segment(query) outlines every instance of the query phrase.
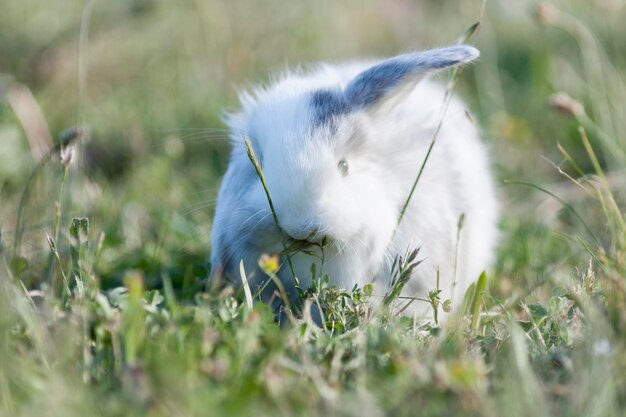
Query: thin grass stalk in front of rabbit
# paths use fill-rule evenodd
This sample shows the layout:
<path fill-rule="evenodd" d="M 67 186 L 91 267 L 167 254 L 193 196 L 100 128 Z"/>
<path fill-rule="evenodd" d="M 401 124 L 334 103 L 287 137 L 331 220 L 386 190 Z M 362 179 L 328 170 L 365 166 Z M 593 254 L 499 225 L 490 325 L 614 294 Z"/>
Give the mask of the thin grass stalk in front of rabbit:
<path fill-rule="evenodd" d="M 442 113 L 432 139 L 417 176 L 412 186 L 408 196 L 403 205 L 393 235 L 394 236 L 403 218 L 412 198 L 418 183 L 423 173 L 426 164 L 430 157 L 431 153 L 443 124 L 450 103 L 452 98 L 452 93 L 455 86 L 458 81 L 461 69 L 460 67 L 453 68 L 453 71 L 444 98 L 444 102 L 442 108 Z M 482 4 L 479 20 L 468 29 L 459 39 L 457 43 L 461 44 L 467 41 L 476 31 L 480 26 L 483 16 L 486 4 L 486 0 L 484 0 Z"/>
<path fill-rule="evenodd" d="M 450 301 L 454 306 L 455 290 L 457 283 L 458 262 L 460 241 L 461 235 L 461 231 L 463 227 L 465 219 L 465 213 L 460 213 L 459 220 L 457 224 L 457 229 L 455 249 L 453 268 L 453 279 L 451 287 L 451 292 Z"/>
<path fill-rule="evenodd" d="M 247 154 L 262 184 L 265 193 L 276 225 L 281 235 L 281 240 L 286 257 L 299 294 L 301 290 L 300 284 L 294 269 L 290 254 L 287 251 L 287 246 L 284 237 L 284 233 L 276 213 L 265 179 L 263 172 L 254 152 L 249 138 L 245 138 L 245 143 Z"/>
<path fill-rule="evenodd" d="M 422 175 L 427 162 L 429 159 L 444 121 L 452 95 L 450 94 L 446 94 L 442 110 L 442 114 L 424 158 L 421 165 L 417 176 L 413 183 L 410 191 L 403 205 L 393 234 L 394 236 L 403 218 L 412 198 L 418 183 Z M 452 90 L 458 79 L 459 68 L 454 68 L 450 87 L 450 91 Z"/>

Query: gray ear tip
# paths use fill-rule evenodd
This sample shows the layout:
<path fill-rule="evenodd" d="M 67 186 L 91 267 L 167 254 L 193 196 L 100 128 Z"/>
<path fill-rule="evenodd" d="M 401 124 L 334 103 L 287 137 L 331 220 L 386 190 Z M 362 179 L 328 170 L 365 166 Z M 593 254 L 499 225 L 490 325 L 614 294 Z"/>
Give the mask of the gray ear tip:
<path fill-rule="evenodd" d="M 459 44 L 445 47 L 403 54 L 389 59 L 371 67 L 358 75 L 345 87 L 345 99 L 349 102 L 351 107 L 364 107 L 372 104 L 395 91 L 402 91 L 398 87 L 402 85 L 408 80 L 418 81 L 426 74 L 463 65 L 475 60 L 480 56 L 479 50 L 469 45 Z M 314 99 L 323 103 L 329 99 L 328 92 L 317 94 Z M 341 108 L 346 105 L 341 103 Z"/>
<path fill-rule="evenodd" d="M 477 59 L 480 55 L 480 51 L 473 46 L 461 44 L 456 44 L 458 45 L 449 46 L 422 52 L 421 55 L 429 65 L 426 66 L 432 69 L 441 69 L 458 66 L 469 63 Z"/>
<path fill-rule="evenodd" d="M 473 61 L 479 57 L 480 55 L 480 51 L 476 48 L 472 46 L 468 45 L 458 45 L 458 47 L 461 51 L 463 56 L 462 62 L 467 63 Z"/>

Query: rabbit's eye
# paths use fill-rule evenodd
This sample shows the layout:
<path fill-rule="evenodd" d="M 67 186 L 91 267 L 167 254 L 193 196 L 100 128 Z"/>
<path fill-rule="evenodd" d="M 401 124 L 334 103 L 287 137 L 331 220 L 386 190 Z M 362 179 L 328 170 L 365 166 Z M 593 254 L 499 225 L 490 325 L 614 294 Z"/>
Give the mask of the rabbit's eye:
<path fill-rule="evenodd" d="M 337 167 L 340 173 L 344 176 L 346 176 L 348 173 L 349 167 L 348 163 L 345 159 L 341 159 L 338 163 Z"/>

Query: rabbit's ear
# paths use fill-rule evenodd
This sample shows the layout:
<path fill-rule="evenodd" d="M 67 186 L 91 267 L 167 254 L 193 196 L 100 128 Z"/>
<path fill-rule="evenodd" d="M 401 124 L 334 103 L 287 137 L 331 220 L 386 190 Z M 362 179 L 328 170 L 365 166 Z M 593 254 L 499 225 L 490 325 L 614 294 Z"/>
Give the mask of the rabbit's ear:
<path fill-rule="evenodd" d="M 479 56 L 479 52 L 476 48 L 465 45 L 458 45 L 443 48 L 404 54 L 389 59 L 364 71 L 355 77 L 346 87 L 345 94 L 347 100 L 352 108 L 365 108 L 373 105 L 377 105 L 407 93 L 427 74 L 435 71 L 457 66 L 473 61 Z"/>

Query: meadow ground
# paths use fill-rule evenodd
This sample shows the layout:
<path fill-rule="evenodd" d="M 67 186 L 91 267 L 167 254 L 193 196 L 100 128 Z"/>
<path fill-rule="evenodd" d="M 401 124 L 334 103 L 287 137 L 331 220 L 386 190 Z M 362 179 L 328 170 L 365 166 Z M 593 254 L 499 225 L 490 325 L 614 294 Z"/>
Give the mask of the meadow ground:
<path fill-rule="evenodd" d="M 270 1 L 218 0 L 170 2 L 164 0 L 86 1 L 4 0 L 0 18 L 0 416 L 238 416 L 405 416 L 423 415 L 505 416 L 617 416 L 626 414 L 626 230 L 624 215 L 626 187 L 626 25 L 626 6 L 622 0 L 488 1 L 473 1 Z M 207 281 L 211 223 L 217 186 L 227 164 L 228 145 L 219 112 L 236 107 L 236 88 L 265 80 L 268 74 L 301 63 L 369 56 L 390 56 L 402 51 L 451 44 L 480 19 L 481 25 L 470 39 L 482 52 L 480 61 L 463 70 L 455 91 L 466 99 L 491 151 L 502 203 L 501 239 L 497 264 L 454 319 L 443 329 L 432 322 L 416 322 L 389 311 L 368 311 L 368 289 L 337 289 L 322 279 L 312 291 L 326 311 L 327 325 L 318 328 L 306 314 L 289 326 L 276 326 L 273 313 L 260 303 L 249 306 L 242 292 L 215 289 Z"/>

